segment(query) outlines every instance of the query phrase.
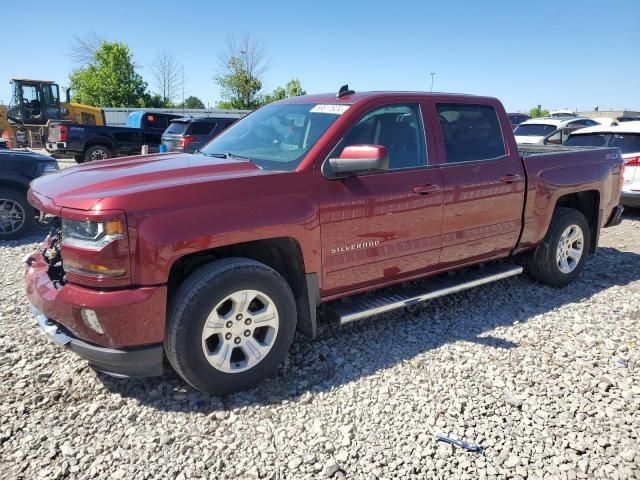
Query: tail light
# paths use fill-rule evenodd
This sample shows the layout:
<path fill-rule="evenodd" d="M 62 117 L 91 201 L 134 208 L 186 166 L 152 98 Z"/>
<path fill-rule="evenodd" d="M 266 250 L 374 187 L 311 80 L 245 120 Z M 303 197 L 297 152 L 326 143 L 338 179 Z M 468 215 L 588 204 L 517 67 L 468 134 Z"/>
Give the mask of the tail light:
<path fill-rule="evenodd" d="M 624 160 L 624 165 L 627 167 L 639 167 L 640 165 L 640 156 L 638 156 L 634 157 L 628 158 Z"/>
<path fill-rule="evenodd" d="M 9 149 L 13 148 L 11 140 L 11 137 L 8 131 L 5 130 L 2 134 L 2 137 L 5 141 L 6 139 L 7 147 Z"/>
<path fill-rule="evenodd" d="M 179 147 L 183 149 L 186 149 L 191 142 L 195 140 L 195 137 L 191 135 L 186 135 L 180 138 Z"/>
<path fill-rule="evenodd" d="M 67 140 L 67 128 L 64 124 L 60 124 L 58 128 L 59 128 L 59 137 L 58 141 L 62 142 L 66 142 Z"/>

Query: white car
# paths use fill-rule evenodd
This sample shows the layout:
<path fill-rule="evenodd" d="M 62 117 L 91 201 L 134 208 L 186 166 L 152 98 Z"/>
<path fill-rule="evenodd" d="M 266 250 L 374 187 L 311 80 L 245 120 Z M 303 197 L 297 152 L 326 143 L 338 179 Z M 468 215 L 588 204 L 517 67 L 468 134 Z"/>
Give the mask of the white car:
<path fill-rule="evenodd" d="M 573 111 L 569 110 L 555 110 L 550 112 L 549 113 L 549 117 L 555 118 L 558 117 L 565 117 L 569 116 L 576 117 L 578 116 Z"/>
<path fill-rule="evenodd" d="M 620 148 L 624 160 L 625 166 L 623 185 L 621 196 L 621 203 L 626 206 L 640 208 L 640 121 L 633 122 L 624 122 L 617 126 L 599 126 L 586 128 L 574 131 L 565 143 L 566 146 L 583 146 L 598 147 L 603 146 Z"/>
<path fill-rule="evenodd" d="M 600 125 L 597 121 L 587 118 L 566 116 L 553 118 L 550 117 L 536 118 L 521 123 L 514 131 L 515 139 L 518 144 L 543 144 L 547 143 L 558 144 L 562 144 L 566 139 L 571 131 L 586 127 Z"/>

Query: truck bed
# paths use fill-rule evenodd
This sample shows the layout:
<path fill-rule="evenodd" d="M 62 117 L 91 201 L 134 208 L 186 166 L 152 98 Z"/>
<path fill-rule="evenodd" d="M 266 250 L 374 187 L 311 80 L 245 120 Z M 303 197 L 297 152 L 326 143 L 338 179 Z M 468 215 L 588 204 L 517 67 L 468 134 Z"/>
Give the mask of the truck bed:
<path fill-rule="evenodd" d="M 611 150 L 611 148 L 603 147 L 581 147 L 557 145 L 518 144 L 518 150 L 521 156 L 524 157 L 534 155 L 544 154 L 563 153 L 575 151 L 583 152 L 587 151 L 604 150 Z"/>

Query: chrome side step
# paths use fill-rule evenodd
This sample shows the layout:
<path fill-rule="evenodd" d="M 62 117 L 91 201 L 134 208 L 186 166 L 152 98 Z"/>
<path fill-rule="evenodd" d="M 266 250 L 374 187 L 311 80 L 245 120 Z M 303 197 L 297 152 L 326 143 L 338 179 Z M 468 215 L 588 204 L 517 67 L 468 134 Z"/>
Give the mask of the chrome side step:
<path fill-rule="evenodd" d="M 372 316 L 377 315 L 412 305 L 428 300 L 440 297 L 521 274 L 523 270 L 522 266 L 510 264 L 494 264 L 466 272 L 442 277 L 436 277 L 431 280 L 425 280 L 422 285 L 408 287 L 401 289 L 396 288 L 392 293 L 368 294 L 363 297 L 336 302 L 332 307 L 333 312 L 338 316 L 341 325 Z"/>

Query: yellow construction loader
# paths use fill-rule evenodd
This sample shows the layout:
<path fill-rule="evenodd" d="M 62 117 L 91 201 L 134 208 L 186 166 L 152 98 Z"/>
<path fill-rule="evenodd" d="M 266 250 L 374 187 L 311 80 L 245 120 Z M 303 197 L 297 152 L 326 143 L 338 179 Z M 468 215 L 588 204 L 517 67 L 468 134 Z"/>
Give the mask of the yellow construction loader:
<path fill-rule="evenodd" d="M 66 93 L 66 101 L 61 103 L 59 85 L 51 81 L 47 81 L 24 79 L 13 79 L 11 100 L 8 106 L 0 105 L 0 135 L 14 148 L 21 147 L 44 148 L 49 121 L 69 120 L 75 123 L 89 125 L 106 125 L 104 113 L 101 108 L 70 102 L 68 89 Z"/>

